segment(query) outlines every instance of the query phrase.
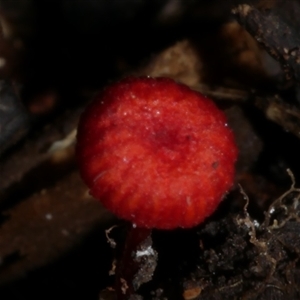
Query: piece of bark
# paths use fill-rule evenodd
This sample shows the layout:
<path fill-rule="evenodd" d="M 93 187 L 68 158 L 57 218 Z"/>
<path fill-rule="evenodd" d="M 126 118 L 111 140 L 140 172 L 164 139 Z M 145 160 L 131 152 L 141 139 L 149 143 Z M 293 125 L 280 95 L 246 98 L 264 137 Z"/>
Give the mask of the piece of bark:
<path fill-rule="evenodd" d="M 273 97 L 264 97 L 263 99 L 258 97 L 254 101 L 257 107 L 261 109 L 265 114 L 267 118 L 280 125 L 284 130 L 293 134 L 298 138 L 300 138 L 300 111 L 298 107 L 292 105 L 287 103 L 278 95 L 274 95 Z"/>
<path fill-rule="evenodd" d="M 12 86 L 7 81 L 1 80 L 0 83 L 0 156 L 8 149 L 18 142 L 28 131 L 30 126 L 29 117 L 28 113 L 23 106 L 20 99 L 16 94 Z"/>
<path fill-rule="evenodd" d="M 300 38 L 297 30 L 289 24 L 277 13 L 272 10 L 259 10 L 252 6 L 245 4 L 236 7 L 232 11 L 238 21 L 264 48 L 268 53 L 278 61 L 279 61 L 285 74 L 287 80 L 295 80 L 299 85 L 300 81 Z"/>

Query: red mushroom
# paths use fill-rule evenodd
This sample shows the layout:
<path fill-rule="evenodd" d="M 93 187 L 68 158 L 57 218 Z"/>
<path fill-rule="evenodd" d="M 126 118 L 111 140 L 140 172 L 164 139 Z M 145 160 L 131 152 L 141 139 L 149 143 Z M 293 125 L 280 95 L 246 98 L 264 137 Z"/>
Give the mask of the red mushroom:
<path fill-rule="evenodd" d="M 169 229 L 180 227 L 186 228 L 197 225 L 213 213 L 233 183 L 237 150 L 232 132 L 228 127 L 225 116 L 211 100 L 183 85 L 166 78 L 146 78 L 127 78 L 108 87 L 90 104 L 82 116 L 78 127 L 77 146 L 77 154 L 80 172 L 92 195 L 101 201 L 103 205 L 119 217 L 132 222 L 139 227 Z"/>
<path fill-rule="evenodd" d="M 166 78 L 128 78 L 109 86 L 91 103 L 83 114 L 79 123 L 77 141 L 77 154 L 80 172 L 92 195 L 101 201 L 103 205 L 119 217 L 132 222 L 134 225 L 127 237 L 122 257 L 117 265 L 116 287 L 118 299 L 128 299 L 140 285 L 151 277 L 153 273 L 148 276 L 137 276 L 140 266 L 133 254 L 138 258 L 138 253 L 156 253 L 151 247 L 151 228 L 168 229 L 179 227 L 185 228 L 197 225 L 213 213 L 233 183 L 237 150 L 232 132 L 227 125 L 225 116 L 211 100 L 183 85 Z M 148 251 L 141 251 L 144 245 L 148 245 Z M 133 278 L 142 278 L 139 283 Z"/>

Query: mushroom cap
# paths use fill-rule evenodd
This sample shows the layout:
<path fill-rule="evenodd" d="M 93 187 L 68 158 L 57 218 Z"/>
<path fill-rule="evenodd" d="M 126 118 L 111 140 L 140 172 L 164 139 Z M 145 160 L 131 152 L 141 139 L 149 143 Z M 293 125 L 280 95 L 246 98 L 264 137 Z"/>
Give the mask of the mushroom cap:
<path fill-rule="evenodd" d="M 140 227 L 167 229 L 192 227 L 200 223 L 214 212 L 234 182 L 235 164 L 237 157 L 237 149 L 232 132 L 228 126 L 224 113 L 208 98 L 184 85 L 167 78 L 143 78 L 127 78 L 111 85 L 98 94 L 82 115 L 78 129 L 76 151 L 80 173 L 92 196 L 100 200 L 106 208 L 119 217 L 132 222 Z"/>

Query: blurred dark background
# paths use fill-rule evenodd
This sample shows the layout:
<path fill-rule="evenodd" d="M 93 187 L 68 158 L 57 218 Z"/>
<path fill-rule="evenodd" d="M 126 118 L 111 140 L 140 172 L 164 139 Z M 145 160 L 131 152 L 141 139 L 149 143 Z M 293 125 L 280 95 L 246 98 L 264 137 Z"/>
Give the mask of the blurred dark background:
<path fill-rule="evenodd" d="M 232 7 L 245 2 L 280 11 L 287 21 L 297 20 L 296 9 L 300 3 L 294 0 L 285 10 L 286 1 L 158 0 L 0 0 L 0 182 L 0 299 L 18 300 L 51 299 L 108 299 L 99 297 L 100 291 L 113 283 L 113 278 L 108 276 L 113 256 L 112 251 L 107 243 L 104 230 L 116 222 L 114 218 L 89 196 L 78 175 L 74 155 L 75 128 L 80 114 L 93 95 L 106 84 L 125 75 L 138 73 L 163 50 L 184 39 L 191 40 L 211 62 L 206 70 L 209 84 L 216 85 L 226 82 L 229 87 L 242 87 L 246 90 L 263 87 L 267 92 L 275 90 L 283 82 L 280 67 L 264 52 L 257 69 L 250 73 L 247 69 L 240 70 L 227 61 L 227 55 L 237 56 L 236 51 L 224 45 L 223 25 L 234 20 L 231 11 Z M 290 181 L 284 171 L 298 154 L 299 145 L 294 136 L 286 136 L 286 132 L 273 123 L 266 122 L 263 114 L 252 106 L 243 117 L 255 120 L 247 128 L 247 138 L 251 134 L 251 141 L 246 146 L 254 152 L 247 156 L 248 164 L 252 154 L 257 158 L 265 141 L 267 151 L 260 157 L 263 167 L 255 169 L 264 175 L 272 173 L 272 185 L 261 175 L 254 185 L 254 194 L 267 203 L 273 195 L 282 190 L 282 186 L 276 187 L 278 180 L 284 182 L 284 189 Z M 273 150 L 281 137 L 289 147 L 277 152 Z M 227 39 L 237 41 L 246 34 L 234 28 L 237 33 Z M 248 182 L 252 188 L 253 177 L 244 173 L 238 178 Z M 251 39 L 254 57 L 262 51 Z M 278 134 L 276 142 L 269 134 L 274 131 Z M 249 46 L 243 39 L 240 48 Z M 246 56 L 246 63 L 254 59 Z M 228 74 L 231 80 L 223 80 Z M 240 134 L 240 140 L 248 140 Z M 223 107 L 230 106 L 226 102 Z"/>

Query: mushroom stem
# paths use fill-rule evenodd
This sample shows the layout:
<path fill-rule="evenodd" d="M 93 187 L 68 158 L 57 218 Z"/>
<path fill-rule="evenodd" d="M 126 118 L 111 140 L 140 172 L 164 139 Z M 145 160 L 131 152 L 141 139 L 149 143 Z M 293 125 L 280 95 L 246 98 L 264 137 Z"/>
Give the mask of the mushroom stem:
<path fill-rule="evenodd" d="M 126 238 L 123 252 L 117 265 L 116 276 L 116 287 L 117 299 L 123 300 L 128 299 L 135 293 L 142 284 L 151 280 L 154 271 L 156 267 L 157 259 L 157 252 L 152 247 L 152 229 L 136 227 L 131 226 Z"/>

